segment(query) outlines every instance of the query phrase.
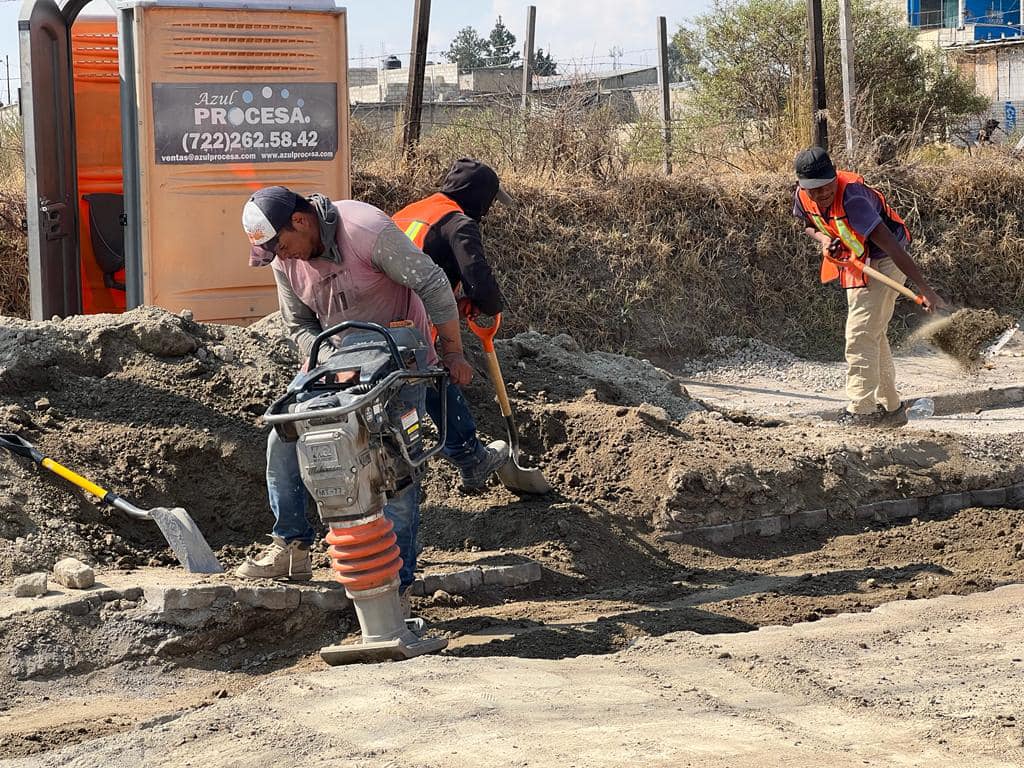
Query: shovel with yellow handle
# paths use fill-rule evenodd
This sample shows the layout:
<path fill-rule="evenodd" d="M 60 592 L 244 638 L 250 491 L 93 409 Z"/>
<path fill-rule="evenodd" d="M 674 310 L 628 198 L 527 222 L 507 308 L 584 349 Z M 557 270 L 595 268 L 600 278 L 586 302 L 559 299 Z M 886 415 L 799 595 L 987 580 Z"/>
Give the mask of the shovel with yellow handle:
<path fill-rule="evenodd" d="M 19 436 L 11 433 L 0 433 L 0 446 L 19 456 L 33 460 L 36 464 L 56 474 L 133 518 L 155 522 L 183 567 L 194 573 L 222 573 L 223 569 L 196 524 L 184 509 L 179 507 L 173 508 L 158 507 L 146 510 L 140 509 L 120 496 L 105 489 L 42 454 L 39 450 Z"/>
<path fill-rule="evenodd" d="M 485 353 L 489 376 L 496 391 L 498 401 L 502 415 L 505 419 L 510 449 L 510 458 L 498 471 L 500 482 L 511 490 L 529 494 L 544 494 L 550 492 L 552 488 L 539 469 L 525 467 L 520 464 L 520 449 L 518 432 L 498 359 L 495 350 L 493 341 L 501 322 L 501 314 L 494 315 L 492 326 L 479 326 L 472 317 L 467 318 L 468 326 L 481 342 Z"/>

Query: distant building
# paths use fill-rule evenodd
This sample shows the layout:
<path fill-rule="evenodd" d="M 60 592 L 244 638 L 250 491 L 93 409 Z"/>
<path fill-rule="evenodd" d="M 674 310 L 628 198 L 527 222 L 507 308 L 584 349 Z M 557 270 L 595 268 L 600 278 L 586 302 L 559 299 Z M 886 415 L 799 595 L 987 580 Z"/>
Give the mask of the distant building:
<path fill-rule="evenodd" d="M 354 104 L 396 102 L 405 100 L 408 87 L 409 71 L 408 67 L 388 68 L 382 67 L 376 69 L 360 68 L 349 70 L 349 90 L 350 102 Z M 459 98 L 460 93 L 458 65 L 453 63 L 429 64 L 425 67 L 424 102 L 447 101 Z"/>
<path fill-rule="evenodd" d="M 533 87 L 535 91 L 555 90 L 572 88 L 597 92 L 627 89 L 656 84 L 658 80 L 656 67 L 650 66 L 590 73 L 579 73 L 571 75 L 557 75 L 542 77 L 535 77 Z"/>
<path fill-rule="evenodd" d="M 460 74 L 459 79 L 460 90 L 463 95 L 480 94 L 491 94 L 517 92 L 522 89 L 522 66 L 512 67 L 505 66 L 479 68 Z"/>
<path fill-rule="evenodd" d="M 960 45 L 981 41 L 1016 37 L 1021 35 L 1021 0 L 906 0 L 906 17 L 908 25 L 921 31 L 921 43 L 943 46 Z"/>
<path fill-rule="evenodd" d="M 993 142 L 1000 143 L 1017 130 L 1019 113 L 1024 129 L 1024 37 L 1019 35 L 1004 39 L 974 42 L 946 48 L 947 58 L 954 64 L 961 75 L 974 84 L 976 91 L 990 100 L 989 112 L 980 117 L 979 126 L 993 120 L 999 123 Z"/>

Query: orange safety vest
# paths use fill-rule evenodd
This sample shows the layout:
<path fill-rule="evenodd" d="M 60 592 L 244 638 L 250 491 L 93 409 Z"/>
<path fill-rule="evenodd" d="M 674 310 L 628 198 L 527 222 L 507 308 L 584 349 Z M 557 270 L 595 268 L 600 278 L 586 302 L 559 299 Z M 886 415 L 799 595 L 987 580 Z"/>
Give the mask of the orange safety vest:
<path fill-rule="evenodd" d="M 843 203 L 846 184 L 857 183 L 864 185 L 879 198 L 883 211 L 883 225 L 887 219 L 903 227 L 908 245 L 911 240 L 910 232 L 902 218 L 888 205 L 883 195 L 866 184 L 863 177 L 852 172 L 838 171 L 837 176 L 837 189 L 830 209 L 824 216 L 804 189 L 799 189 L 799 200 L 805 212 L 816 228 L 833 239 L 840 239 L 846 257 L 854 257 L 866 264 L 870 264 L 869 250 L 866 244 L 867 238 L 851 228 L 847 221 Z M 843 289 L 867 286 L 867 277 L 857 270 L 842 268 L 823 257 L 820 273 L 821 283 L 827 283 L 838 278 Z"/>
<path fill-rule="evenodd" d="M 450 198 L 441 193 L 436 193 L 426 198 L 413 203 L 398 211 L 392 218 L 397 225 L 413 242 L 422 251 L 429 229 L 450 213 L 457 212 L 462 213 L 463 209 Z"/>

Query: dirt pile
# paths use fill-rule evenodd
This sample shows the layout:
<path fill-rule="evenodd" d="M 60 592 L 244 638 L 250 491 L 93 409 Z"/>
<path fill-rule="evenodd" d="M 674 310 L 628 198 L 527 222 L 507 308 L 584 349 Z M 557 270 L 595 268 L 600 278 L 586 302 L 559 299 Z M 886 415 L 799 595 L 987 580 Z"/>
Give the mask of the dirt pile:
<path fill-rule="evenodd" d="M 620 542 L 649 540 L 622 548 L 618 557 L 641 571 L 652 568 L 649 546 L 658 533 L 823 508 L 842 510 L 872 501 L 1007 484 L 1022 477 L 1019 456 L 940 436 L 844 431 L 822 424 L 788 424 L 715 411 L 690 398 L 680 380 L 648 362 L 613 354 L 583 351 L 571 337 L 526 333 L 497 343 L 527 454 L 542 467 L 557 490 L 548 497 L 519 499 L 498 486 L 475 498 L 459 494 L 453 469 L 438 461 L 426 481 L 424 545 L 440 549 L 507 549 L 560 562 L 563 557 L 617 574 L 620 561 L 609 562 L 608 531 Z M 227 565 L 236 562 L 272 525 L 264 491 L 264 429 L 257 419 L 295 371 L 296 354 L 275 316 L 247 329 L 202 324 L 158 310 L 144 308 L 119 316 L 95 316 L 43 323 L 0 321 L 0 429 L 19 433 L 58 460 L 145 506 L 172 503 L 186 507 Z M 174 562 L 155 528 L 106 509 L 58 478 L 39 472 L 24 460 L 0 455 L 0 575 L 43 569 L 68 554 L 99 565 L 133 566 Z M 480 364 L 468 394 L 484 440 L 504 437 L 505 427 Z"/>
<path fill-rule="evenodd" d="M 940 349 L 955 358 L 966 367 L 971 368 L 980 364 L 981 355 L 1002 333 L 1012 327 L 1016 321 L 1012 316 L 1001 314 L 992 310 L 960 309 L 947 318 L 941 319 L 921 330 L 923 334 Z"/>
<path fill-rule="evenodd" d="M 290 342 L 271 326 L 244 328 L 205 325 L 155 309 L 140 309 L 121 315 L 77 317 L 62 321 L 35 323 L 4 318 L 0 324 L 0 430 L 18 433 L 58 461 L 145 507 L 171 503 L 185 507 L 195 518 L 214 547 L 250 540 L 269 529 L 263 479 L 263 429 L 256 424 L 268 402 L 282 390 L 294 371 L 296 355 Z M 0 457 L 0 575 L 47 567 L 65 554 L 77 554 L 92 562 L 137 565 L 156 555 L 159 562 L 170 557 L 154 524 L 129 520 L 66 483 L 5 452 Z"/>

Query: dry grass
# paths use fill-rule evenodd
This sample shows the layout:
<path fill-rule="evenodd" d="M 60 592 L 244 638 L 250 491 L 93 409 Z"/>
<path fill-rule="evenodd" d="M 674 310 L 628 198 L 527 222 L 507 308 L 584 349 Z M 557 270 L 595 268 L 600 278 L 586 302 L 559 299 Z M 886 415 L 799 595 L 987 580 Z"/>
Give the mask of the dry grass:
<path fill-rule="evenodd" d="M 484 225 L 485 239 L 511 308 L 506 317 L 510 332 L 532 328 L 550 333 L 569 332 L 587 346 L 650 355 L 690 354 L 704 349 L 710 338 L 721 335 L 755 336 L 811 357 L 834 358 L 840 354 L 846 298 L 839 289 L 819 285 L 817 255 L 790 215 L 792 180 L 781 174 L 704 175 L 691 170 L 669 179 L 652 172 L 624 172 L 612 182 L 562 177 L 534 178 L 528 173 L 504 172 L 503 180 L 520 204 L 510 211 L 497 205 Z M 869 172 L 869 177 L 909 219 L 915 234 L 914 253 L 935 287 L 954 305 L 993 308 L 1018 315 L 1024 306 L 1024 235 L 1019 228 L 1016 203 L 1024 194 L 1024 173 L 1008 164 L 965 160 L 948 166 L 929 166 Z M 393 170 L 385 176 L 357 175 L 355 195 L 392 212 L 416 197 L 435 190 L 445 166 L 431 155 L 413 170 Z M 917 312 L 903 302 L 893 329 L 901 337 L 921 321 Z"/>
<path fill-rule="evenodd" d="M 550 333 L 570 332 L 586 346 L 647 355 L 691 354 L 705 349 L 710 338 L 722 335 L 753 336 L 811 357 L 836 358 L 841 350 L 845 297 L 837 288 L 818 285 L 816 253 L 791 216 L 792 182 L 787 173 L 745 172 L 692 158 L 669 179 L 625 157 L 621 148 L 606 140 L 608 115 L 600 112 L 575 122 L 558 110 L 535 109 L 526 126 L 510 110 L 491 117 L 487 131 L 470 122 L 424 139 L 413 163 L 402 162 L 393 150 L 355 146 L 354 195 L 392 213 L 410 201 L 435 191 L 454 156 L 477 156 L 496 166 L 519 205 L 509 210 L 497 205 L 484 226 L 485 240 L 510 306 L 505 320 L 511 333 L 531 328 Z M 1024 233 L 1017 201 L 1024 199 L 1024 172 L 1012 158 L 994 154 L 867 171 L 867 177 L 907 219 L 915 235 L 914 254 L 937 290 L 955 306 L 993 309 L 1018 316 L 1024 308 Z M 21 178 L 14 163 L 0 188 L 0 314 L 27 315 L 25 239 L 19 228 L 25 205 Z M 917 325 L 920 317 L 903 302 L 893 330 L 898 337 Z M 356 130 L 354 141 L 367 139 Z"/>
<path fill-rule="evenodd" d="M 4 315 L 27 318 L 29 313 L 29 294 L 27 252 L 27 243 L 25 235 L 21 228 L 21 221 L 25 214 L 25 203 L 24 190 L 12 187 L 0 188 L 0 315 Z"/>

